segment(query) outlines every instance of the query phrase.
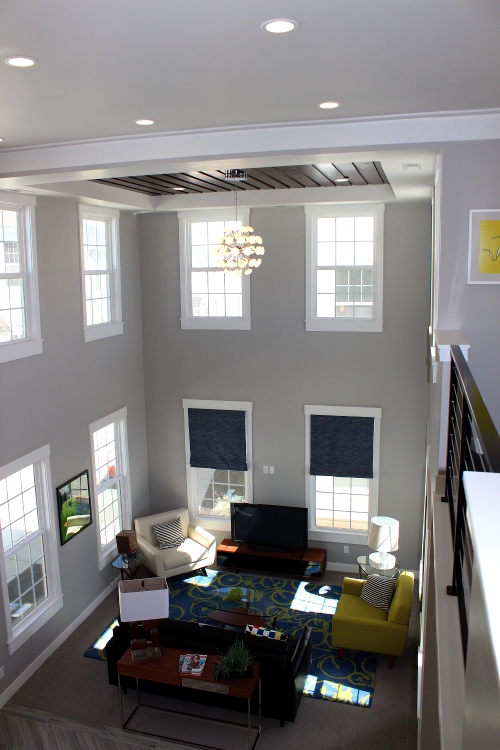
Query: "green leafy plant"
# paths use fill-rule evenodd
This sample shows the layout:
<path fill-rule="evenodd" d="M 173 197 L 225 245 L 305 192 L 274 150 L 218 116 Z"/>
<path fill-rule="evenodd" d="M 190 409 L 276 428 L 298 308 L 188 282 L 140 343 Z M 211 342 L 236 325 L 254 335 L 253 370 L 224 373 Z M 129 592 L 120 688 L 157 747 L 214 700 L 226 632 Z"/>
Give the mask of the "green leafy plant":
<path fill-rule="evenodd" d="M 61 521 L 61 525 L 63 532 L 63 539 L 66 540 L 67 530 L 67 519 L 72 516 L 77 515 L 78 507 L 75 501 L 71 497 L 62 503 L 60 517 Z"/>
<path fill-rule="evenodd" d="M 242 589 L 238 587 L 235 587 L 230 589 L 226 596 L 224 600 L 231 602 L 240 602 L 243 598 L 244 593 Z"/>
<path fill-rule="evenodd" d="M 243 674 L 253 662 L 252 652 L 245 643 L 241 640 L 236 639 L 226 652 L 218 657 L 218 661 L 215 667 L 215 679 L 221 678 L 226 679 L 230 678 L 232 673 Z"/>

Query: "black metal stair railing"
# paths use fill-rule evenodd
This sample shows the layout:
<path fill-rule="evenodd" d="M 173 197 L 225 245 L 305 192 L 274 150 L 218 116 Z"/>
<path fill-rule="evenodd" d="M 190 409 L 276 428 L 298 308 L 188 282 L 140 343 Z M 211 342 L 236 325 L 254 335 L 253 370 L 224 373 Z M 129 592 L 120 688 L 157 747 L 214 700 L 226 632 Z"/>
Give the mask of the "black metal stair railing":
<path fill-rule="evenodd" d="M 463 471 L 500 472 L 500 439 L 465 359 L 459 346 L 451 346 L 451 362 L 447 462 L 446 473 L 446 493 L 443 501 L 449 503 L 450 516 L 453 544 L 453 560 L 452 583 L 448 588 L 448 595 L 457 596 L 458 601 L 464 660 L 467 654 L 468 623 L 474 552 L 467 517 L 467 506 L 463 482 Z"/>

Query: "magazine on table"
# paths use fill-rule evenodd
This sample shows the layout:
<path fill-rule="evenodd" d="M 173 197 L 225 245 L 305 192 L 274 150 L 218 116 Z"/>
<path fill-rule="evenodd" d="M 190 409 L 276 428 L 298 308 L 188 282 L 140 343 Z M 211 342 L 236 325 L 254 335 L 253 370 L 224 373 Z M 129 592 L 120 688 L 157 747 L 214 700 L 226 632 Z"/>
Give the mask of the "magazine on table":
<path fill-rule="evenodd" d="M 207 656 L 206 654 L 186 654 L 184 655 L 180 655 L 179 672 L 184 674 L 201 675 L 203 672 Z"/>

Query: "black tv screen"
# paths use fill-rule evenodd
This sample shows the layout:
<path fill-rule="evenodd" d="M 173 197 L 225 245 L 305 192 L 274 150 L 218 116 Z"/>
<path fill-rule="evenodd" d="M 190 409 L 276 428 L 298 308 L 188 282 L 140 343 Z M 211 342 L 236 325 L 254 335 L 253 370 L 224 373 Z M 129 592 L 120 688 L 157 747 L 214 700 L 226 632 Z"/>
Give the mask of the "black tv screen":
<path fill-rule="evenodd" d="M 308 548 L 308 508 L 276 505 L 240 503 L 231 503 L 231 530 L 232 540 L 246 543 L 252 546 L 270 549 Z"/>

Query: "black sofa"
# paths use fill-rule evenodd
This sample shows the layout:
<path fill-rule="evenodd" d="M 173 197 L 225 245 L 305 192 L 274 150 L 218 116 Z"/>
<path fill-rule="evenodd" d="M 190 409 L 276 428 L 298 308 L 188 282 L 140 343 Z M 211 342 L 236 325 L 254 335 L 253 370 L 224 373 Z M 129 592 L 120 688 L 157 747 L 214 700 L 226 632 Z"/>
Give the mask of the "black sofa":
<path fill-rule="evenodd" d="M 312 643 L 311 628 L 305 626 L 299 637 L 289 636 L 286 641 L 277 641 L 215 626 L 198 624 L 197 622 L 165 619 L 160 622 L 160 646 L 184 649 L 188 652 L 215 654 L 224 652 L 237 637 L 243 639 L 250 647 L 255 659 L 261 666 L 262 702 L 262 715 L 278 719 L 282 727 L 286 721 L 294 721 L 303 692 L 306 677 L 310 669 Z M 159 684 L 140 680 L 140 690 L 196 702 L 201 702 L 246 712 L 246 703 L 236 698 L 221 697 L 213 693 Z M 117 662 L 130 646 L 130 626 L 121 622 L 113 631 L 113 636 L 107 645 L 107 663 L 109 684 L 118 685 Z M 135 689 L 135 679 L 125 677 L 120 679 L 124 690 Z M 256 690 L 252 700 L 252 710 L 258 712 L 258 698 Z"/>

